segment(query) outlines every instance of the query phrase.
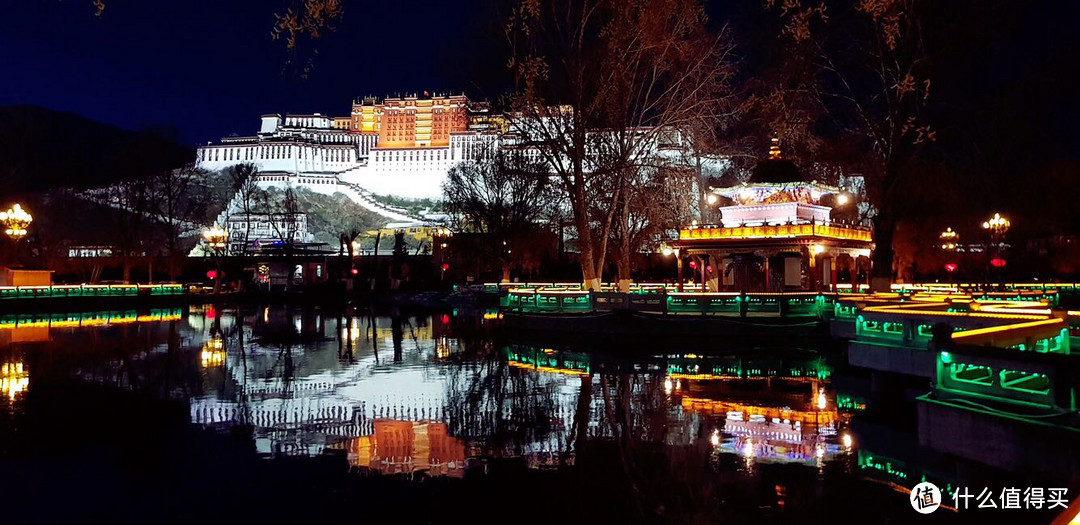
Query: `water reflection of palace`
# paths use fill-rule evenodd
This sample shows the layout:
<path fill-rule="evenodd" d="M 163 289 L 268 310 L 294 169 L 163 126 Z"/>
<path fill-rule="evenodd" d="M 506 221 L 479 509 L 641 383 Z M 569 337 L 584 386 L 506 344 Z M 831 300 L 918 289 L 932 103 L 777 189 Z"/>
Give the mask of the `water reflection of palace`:
<path fill-rule="evenodd" d="M 449 436 L 447 424 L 434 422 L 400 421 L 379 419 L 373 422 L 374 432 L 370 435 L 350 439 L 341 446 L 348 452 L 349 463 L 353 466 L 372 469 L 392 474 L 425 471 L 429 474 L 459 477 L 463 475 L 465 463 L 465 445 L 462 440 Z"/>

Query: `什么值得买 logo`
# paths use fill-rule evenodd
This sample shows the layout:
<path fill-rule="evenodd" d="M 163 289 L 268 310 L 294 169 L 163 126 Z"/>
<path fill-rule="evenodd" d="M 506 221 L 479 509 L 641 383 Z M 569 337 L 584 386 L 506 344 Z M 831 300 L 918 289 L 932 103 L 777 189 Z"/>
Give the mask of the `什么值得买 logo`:
<path fill-rule="evenodd" d="M 940 489 L 932 483 L 928 482 L 923 482 L 918 484 L 912 489 L 909 500 L 912 506 L 915 511 L 924 514 L 928 514 L 934 512 L 942 504 L 942 497 Z"/>

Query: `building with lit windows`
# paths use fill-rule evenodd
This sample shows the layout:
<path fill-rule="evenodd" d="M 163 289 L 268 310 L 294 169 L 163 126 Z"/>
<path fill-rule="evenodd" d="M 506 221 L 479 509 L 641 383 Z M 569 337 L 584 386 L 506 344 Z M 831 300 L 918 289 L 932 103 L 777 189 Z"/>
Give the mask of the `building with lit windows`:
<path fill-rule="evenodd" d="M 416 95 L 380 99 L 368 97 L 353 102 L 349 117 L 332 117 L 318 113 L 299 115 L 262 115 L 258 133 L 248 136 L 222 138 L 220 142 L 198 147 L 196 164 L 203 169 L 217 171 L 242 163 L 255 163 L 260 173 L 259 182 L 268 185 L 288 185 L 328 194 L 343 192 L 361 205 L 385 215 L 386 210 L 372 204 L 373 195 L 390 195 L 408 198 L 440 198 L 446 174 L 453 165 L 479 153 L 475 143 L 491 142 L 505 126 L 488 114 L 488 104 L 470 101 L 465 95 Z"/>

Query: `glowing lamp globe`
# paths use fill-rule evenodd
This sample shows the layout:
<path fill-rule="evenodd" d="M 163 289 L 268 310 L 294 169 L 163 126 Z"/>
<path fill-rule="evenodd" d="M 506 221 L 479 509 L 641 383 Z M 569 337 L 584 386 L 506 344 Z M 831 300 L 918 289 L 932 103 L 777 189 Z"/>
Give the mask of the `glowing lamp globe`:
<path fill-rule="evenodd" d="M 945 270 L 949 272 L 953 272 L 958 268 L 957 264 L 953 263 L 948 263 L 944 265 Z"/>
<path fill-rule="evenodd" d="M 209 270 L 206 274 L 207 278 L 208 278 L 212 280 L 217 278 L 218 272 L 215 270 Z"/>
<path fill-rule="evenodd" d="M 350 271 L 351 274 L 353 275 L 357 275 L 359 272 L 357 268 L 352 268 Z"/>
<path fill-rule="evenodd" d="M 996 268 L 1000 268 L 1006 266 L 1006 260 L 1002 258 L 995 258 L 990 260 L 990 264 Z"/>

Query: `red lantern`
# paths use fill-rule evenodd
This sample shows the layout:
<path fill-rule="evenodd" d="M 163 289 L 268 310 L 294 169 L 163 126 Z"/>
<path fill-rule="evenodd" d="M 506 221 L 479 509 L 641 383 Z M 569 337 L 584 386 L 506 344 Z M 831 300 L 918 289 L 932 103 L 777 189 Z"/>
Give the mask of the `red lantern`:
<path fill-rule="evenodd" d="M 691 269 L 695 269 L 697 266 L 697 262 L 692 260 L 689 262 L 689 266 Z"/>
<path fill-rule="evenodd" d="M 1000 258 L 995 258 L 990 260 L 990 264 L 996 268 L 1000 268 L 1005 266 L 1006 265 L 1006 261 L 1004 259 Z"/>
<path fill-rule="evenodd" d="M 206 274 L 207 278 L 213 280 L 217 278 L 218 272 L 215 270 L 209 270 Z"/>
<path fill-rule="evenodd" d="M 706 266 L 706 271 L 708 272 L 712 272 L 713 270 L 713 268 L 711 264 Z"/>
<path fill-rule="evenodd" d="M 352 268 L 350 271 L 352 275 L 357 275 L 359 272 L 357 268 Z"/>
<path fill-rule="evenodd" d="M 448 263 L 444 263 L 441 265 L 441 269 L 444 271 L 448 270 L 449 269 L 449 265 Z"/>
<path fill-rule="evenodd" d="M 945 270 L 949 272 L 953 272 L 958 268 L 957 264 L 953 263 L 948 263 L 944 265 Z"/>

